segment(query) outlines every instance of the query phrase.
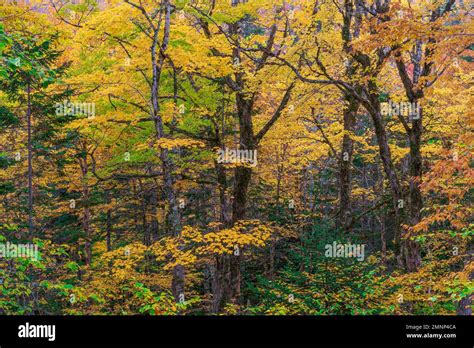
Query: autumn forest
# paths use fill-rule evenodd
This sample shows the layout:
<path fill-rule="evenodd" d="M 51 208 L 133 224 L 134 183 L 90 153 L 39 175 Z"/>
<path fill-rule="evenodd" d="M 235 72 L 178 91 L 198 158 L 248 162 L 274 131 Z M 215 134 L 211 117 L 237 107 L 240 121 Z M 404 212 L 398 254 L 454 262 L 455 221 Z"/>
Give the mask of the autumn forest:
<path fill-rule="evenodd" d="M 474 286 L 473 199 L 474 190 L 473 79 L 474 42 L 472 2 L 465 0 L 0 0 L 0 314 L 13 315 L 442 315 L 472 315 Z"/>

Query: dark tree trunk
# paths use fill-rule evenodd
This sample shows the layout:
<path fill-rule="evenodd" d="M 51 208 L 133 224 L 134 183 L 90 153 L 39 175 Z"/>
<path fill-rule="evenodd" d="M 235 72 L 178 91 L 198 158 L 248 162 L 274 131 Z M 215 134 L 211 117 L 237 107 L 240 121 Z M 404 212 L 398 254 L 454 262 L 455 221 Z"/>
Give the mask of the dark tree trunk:
<path fill-rule="evenodd" d="M 344 98 L 346 103 L 343 114 L 344 118 L 344 134 L 342 146 L 342 151 L 340 159 L 339 184 L 339 215 L 338 224 L 341 229 L 348 230 L 352 220 L 351 192 L 352 186 L 352 176 L 351 170 L 353 154 L 353 141 L 348 132 L 353 133 L 356 120 L 356 114 L 360 104 L 354 96 L 349 93 L 345 93 Z M 351 0 L 344 0 L 344 6 L 343 27 L 341 33 L 344 44 L 343 49 L 349 56 L 352 52 L 352 39 L 358 37 L 362 20 L 361 9 L 361 4 L 357 0 L 354 4 Z M 348 79 L 352 79 L 356 71 L 354 64 L 354 59 L 349 59 L 345 68 Z M 352 24 L 354 28 L 351 28 Z"/>
<path fill-rule="evenodd" d="M 353 154 L 353 141 L 348 132 L 353 134 L 355 125 L 356 113 L 360 104 L 352 97 L 348 95 L 345 97 L 347 104 L 344 110 L 344 134 L 342 146 L 342 151 L 340 159 L 339 184 L 339 227 L 346 229 L 350 225 L 352 214 L 351 199 L 352 179 L 351 170 Z"/>
<path fill-rule="evenodd" d="M 459 302 L 457 306 L 456 314 L 459 315 L 465 315 L 469 316 L 472 315 L 472 304 L 474 296 L 474 294 L 471 293 L 462 298 Z M 471 259 L 472 261 L 472 256 L 474 251 L 472 249 L 472 241 L 468 247 L 467 253 L 469 256 L 465 262 L 465 272 L 469 266 L 470 268 Z M 471 270 L 468 276 L 468 279 L 471 283 L 474 279 L 474 271 L 471 266 Z"/>
<path fill-rule="evenodd" d="M 398 116 L 406 131 L 410 148 L 409 165 L 409 200 L 408 216 L 410 226 L 416 226 L 421 220 L 421 211 L 423 207 L 423 203 L 420 185 L 423 173 L 423 165 L 421 153 L 421 136 L 423 132 L 423 110 L 420 106 L 418 118 L 411 118 L 412 126 L 410 127 L 403 116 Z M 422 74 L 427 74 L 429 69 L 422 73 L 420 64 L 422 56 L 421 42 L 418 41 L 415 46 L 415 53 L 413 56 L 414 67 L 413 78 L 413 82 L 411 81 L 404 63 L 398 54 L 396 63 L 401 80 L 405 89 L 405 93 L 410 103 L 418 106 L 419 100 L 423 98 L 423 90 L 415 90 L 414 83 L 417 83 Z M 408 272 L 414 272 L 420 267 L 421 263 L 420 247 L 418 243 L 408 238 L 403 238 L 403 242 L 401 246 L 402 259 L 403 265 Z"/>
<path fill-rule="evenodd" d="M 399 118 L 405 129 L 407 134 L 410 149 L 409 156 L 409 202 L 408 213 L 409 225 L 412 227 L 418 224 L 421 220 L 421 213 L 423 205 L 421 189 L 422 173 L 421 139 L 423 131 L 422 121 L 423 119 L 423 109 L 419 107 L 419 113 L 417 118 L 411 117 L 412 127 L 409 126 L 403 115 L 400 115 Z M 421 75 L 422 75 L 420 63 L 422 58 L 421 42 L 418 41 L 415 46 L 415 53 L 413 56 L 414 67 L 413 82 L 411 81 L 400 55 L 397 56 L 396 62 L 399 74 L 405 89 L 406 95 L 410 103 L 419 106 L 419 100 L 424 96 L 423 90 L 415 90 L 414 83 L 418 82 Z M 405 235 L 401 247 L 401 253 L 403 265 L 408 272 L 415 272 L 421 265 L 420 245 Z"/>
<path fill-rule="evenodd" d="M 149 243 L 151 244 L 158 239 L 159 235 L 158 228 L 158 221 L 157 217 L 158 209 L 158 197 L 157 187 L 152 187 L 150 190 L 149 202 L 150 208 L 150 223 L 148 227 L 149 229 L 148 236 L 149 234 Z"/>
<path fill-rule="evenodd" d="M 254 99 L 254 95 L 246 95 L 242 93 L 237 93 L 236 100 L 238 113 L 240 137 L 240 145 L 241 149 L 251 151 L 256 150 L 253 131 L 252 115 L 251 115 Z M 252 169 L 246 166 L 239 166 L 235 169 L 234 180 L 232 215 L 232 223 L 235 223 L 246 218 L 247 201 L 249 185 L 251 180 L 252 173 Z M 241 265 L 243 250 L 239 250 L 238 255 L 231 255 L 230 266 L 231 281 L 226 290 L 231 294 L 231 301 L 235 303 L 240 303 L 241 297 Z M 236 79 L 240 85 L 244 85 L 239 75 Z"/>
<path fill-rule="evenodd" d="M 111 243 L 112 225 L 112 211 L 111 209 L 107 209 L 106 216 L 106 242 L 107 250 L 109 253 L 112 249 Z M 109 191 L 105 190 L 105 196 L 107 204 L 110 204 L 110 195 Z"/>
<path fill-rule="evenodd" d="M 83 156 L 79 158 L 79 162 L 81 170 L 83 209 L 83 214 L 82 223 L 85 241 L 84 249 L 85 259 L 85 264 L 90 265 L 92 261 L 92 239 L 91 222 L 90 199 L 90 190 L 88 182 L 88 178 L 89 170 L 88 160 L 87 143 L 83 141 L 80 149 Z"/>
<path fill-rule="evenodd" d="M 33 178 L 32 157 L 33 157 L 32 146 L 32 130 L 31 107 L 31 89 L 29 81 L 27 87 L 27 128 L 28 138 L 27 142 L 28 152 L 28 216 L 29 236 L 31 240 L 34 236 L 34 232 L 33 213 L 34 215 L 33 206 L 33 186 L 32 182 Z"/>
<path fill-rule="evenodd" d="M 400 263 L 400 246 L 401 214 L 400 209 L 404 206 L 404 202 L 401 199 L 401 191 L 399 182 L 392 159 L 386 131 L 381 112 L 377 89 L 373 83 L 369 82 L 370 95 L 369 96 L 370 104 L 368 110 L 373 122 L 377 141 L 379 149 L 379 153 L 383 166 L 386 177 L 389 182 L 392 195 L 392 202 L 394 210 L 394 218 L 395 222 L 394 229 L 394 240 L 396 255 Z"/>
<path fill-rule="evenodd" d="M 247 150 L 251 151 L 256 150 L 255 145 L 253 129 L 252 116 L 251 114 L 254 101 L 254 95 L 248 95 L 241 93 L 237 93 L 236 100 L 239 121 L 240 143 L 240 148 L 243 150 Z M 248 190 L 252 174 L 252 169 L 245 166 L 239 166 L 235 169 L 234 182 L 232 216 L 232 222 L 235 223 L 240 220 L 245 219 L 246 213 L 247 198 Z M 243 85 L 242 77 L 237 76 L 236 80 L 239 81 L 239 85 Z"/>
<path fill-rule="evenodd" d="M 170 37 L 171 5 L 169 0 L 163 0 L 161 9 L 164 13 L 164 19 L 163 34 L 159 46 L 160 25 L 151 28 L 153 34 L 152 43 L 150 48 L 152 68 L 152 80 L 151 93 L 152 119 L 154 123 L 156 134 L 158 140 L 166 137 L 162 118 L 160 114 L 160 105 L 159 101 L 161 76 L 166 56 L 165 53 L 167 50 Z M 162 167 L 163 188 L 166 200 L 168 204 L 168 210 L 166 220 L 167 231 L 173 236 L 178 237 L 181 232 L 181 218 L 177 201 L 176 193 L 174 188 L 173 171 L 173 165 L 168 149 L 161 149 L 160 156 Z M 172 280 L 171 289 L 176 301 L 179 301 L 184 294 L 185 284 L 185 274 L 183 265 L 176 265 L 172 272 L 173 279 Z"/>
<path fill-rule="evenodd" d="M 107 250 L 109 253 L 112 249 L 111 242 L 112 224 L 111 209 L 109 209 L 108 208 L 107 213 L 106 234 L 106 242 Z"/>
<path fill-rule="evenodd" d="M 232 222 L 230 207 L 230 203 L 227 192 L 228 188 L 227 178 L 224 166 L 216 162 L 215 165 L 217 176 L 219 196 L 220 210 L 220 222 L 226 227 L 230 227 Z"/>
<path fill-rule="evenodd" d="M 289 100 L 294 83 L 291 84 L 285 93 L 277 109 L 271 118 L 256 135 L 254 135 L 252 117 L 252 112 L 256 94 L 253 92 L 246 92 L 245 72 L 238 71 L 234 73 L 235 81 L 228 77 L 226 81 L 229 86 L 236 92 L 236 98 L 235 102 L 237 110 L 237 116 L 239 123 L 239 134 L 240 138 L 239 149 L 247 151 L 255 151 L 259 142 L 278 119 Z M 216 279 L 222 289 L 218 289 L 213 306 L 214 310 L 219 310 L 229 300 L 235 303 L 239 303 L 241 299 L 241 264 L 243 257 L 243 250 L 240 249 L 236 255 L 229 255 L 220 260 L 216 269 Z M 248 194 L 249 187 L 252 175 L 252 169 L 246 166 L 238 166 L 234 171 L 234 180 L 231 225 L 246 218 Z M 276 26 L 272 26 L 268 39 L 266 49 L 271 52 L 276 32 Z M 240 64 L 241 61 L 239 44 L 233 48 L 232 57 L 232 61 Z M 267 52 L 263 52 L 260 60 L 255 66 L 255 72 L 264 66 L 269 56 Z M 229 24 L 229 30 L 232 35 L 239 35 L 239 23 Z"/>
<path fill-rule="evenodd" d="M 423 205 L 421 189 L 420 187 L 422 175 L 421 135 L 422 131 L 422 125 L 421 114 L 419 120 L 414 120 L 409 137 L 410 154 L 409 167 L 409 196 L 410 200 L 409 205 L 409 222 L 410 226 L 416 226 L 421 220 L 421 212 Z M 420 245 L 415 241 L 405 238 L 403 241 L 403 252 L 405 267 L 408 272 L 415 272 L 421 265 Z"/>

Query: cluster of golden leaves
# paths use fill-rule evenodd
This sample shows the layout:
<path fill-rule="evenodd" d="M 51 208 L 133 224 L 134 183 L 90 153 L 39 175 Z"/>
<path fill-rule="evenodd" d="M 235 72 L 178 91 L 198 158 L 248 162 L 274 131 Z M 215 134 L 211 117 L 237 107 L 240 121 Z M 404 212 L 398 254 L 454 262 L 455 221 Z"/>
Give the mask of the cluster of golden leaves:
<path fill-rule="evenodd" d="M 267 241 L 271 238 L 272 233 L 272 229 L 257 220 L 241 220 L 232 227 L 219 230 L 215 232 L 206 232 L 202 231 L 196 227 L 187 226 L 183 228 L 181 235 L 176 237 L 165 237 L 150 247 L 151 252 L 162 262 L 166 262 L 165 269 L 171 269 L 177 265 L 189 266 L 210 256 L 216 255 L 233 254 L 240 254 L 245 249 L 253 247 L 260 248 L 265 246 Z"/>

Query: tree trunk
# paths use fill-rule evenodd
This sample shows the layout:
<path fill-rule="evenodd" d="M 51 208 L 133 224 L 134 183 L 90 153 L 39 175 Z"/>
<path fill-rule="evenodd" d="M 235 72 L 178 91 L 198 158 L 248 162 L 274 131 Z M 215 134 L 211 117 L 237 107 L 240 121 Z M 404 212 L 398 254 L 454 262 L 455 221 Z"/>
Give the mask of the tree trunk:
<path fill-rule="evenodd" d="M 410 154 L 409 165 L 409 196 L 410 200 L 409 205 L 409 222 L 410 226 L 416 226 L 421 220 L 421 212 L 423 205 L 421 189 L 420 187 L 422 175 L 421 135 L 422 133 L 422 123 L 421 112 L 418 120 L 413 120 L 413 125 L 409 137 Z M 418 243 L 416 241 L 408 239 L 403 239 L 403 252 L 405 267 L 408 272 L 414 272 L 421 266 L 421 257 Z"/>
<path fill-rule="evenodd" d="M 165 137 L 163 121 L 160 114 L 159 94 L 159 90 L 161 75 L 165 59 L 165 52 L 167 51 L 170 35 L 171 5 L 169 0 L 164 0 L 162 3 L 165 12 L 163 34 L 160 47 L 158 47 L 160 26 L 153 28 L 153 40 L 150 49 L 151 53 L 152 71 L 151 103 L 152 105 L 152 119 L 154 123 L 157 139 L 159 140 Z M 170 231 L 171 235 L 176 237 L 180 235 L 181 231 L 181 218 L 174 188 L 173 172 L 173 164 L 167 149 L 164 148 L 160 150 L 160 157 L 162 165 L 162 170 L 163 186 L 166 200 L 168 204 L 168 210 L 166 220 L 167 231 Z M 184 266 L 180 265 L 176 265 L 172 272 L 173 279 L 172 280 L 171 289 L 176 301 L 180 301 L 181 296 L 184 296 L 185 278 Z"/>
<path fill-rule="evenodd" d="M 212 285 L 213 291 L 213 297 L 211 309 L 213 313 L 218 313 L 222 311 L 224 305 L 232 299 L 230 266 L 232 255 L 219 255 L 215 257 L 215 271 L 213 275 Z M 230 204 L 227 193 L 228 184 L 224 166 L 216 161 L 215 165 L 217 176 L 219 194 L 220 212 L 220 222 L 223 224 L 224 228 L 228 228 L 232 226 L 232 216 Z"/>
<path fill-rule="evenodd" d="M 340 159 L 339 184 L 339 217 L 338 221 L 339 227 L 347 231 L 351 225 L 352 213 L 351 197 L 352 181 L 351 169 L 353 154 L 353 140 L 348 133 L 354 132 L 357 112 L 360 104 L 353 95 L 346 93 L 344 97 L 346 103 L 343 114 L 344 118 L 344 134 L 342 146 L 342 151 Z M 344 6 L 343 27 L 341 33 L 344 44 L 344 50 L 349 56 L 352 52 L 352 39 L 358 37 L 362 19 L 360 3 L 356 1 L 355 3 L 349 0 L 344 0 Z M 353 59 L 350 59 L 346 65 L 346 74 L 348 79 L 352 79 L 356 72 Z M 351 23 L 354 23 L 354 30 L 351 30 Z"/>
<path fill-rule="evenodd" d="M 351 171 L 353 152 L 353 141 L 351 137 L 348 133 L 353 133 L 354 131 L 356 115 L 359 105 L 359 104 L 353 97 L 346 95 L 345 99 L 348 104 L 344 110 L 344 134 L 342 146 L 342 151 L 340 159 L 339 184 L 339 227 L 345 229 L 350 225 L 352 213 L 351 200 L 352 177 Z"/>
<path fill-rule="evenodd" d="M 148 235 L 148 242 L 151 244 L 158 239 L 159 235 L 158 228 L 158 221 L 157 217 L 158 211 L 158 196 L 157 187 L 152 187 L 150 190 L 149 200 L 150 210 L 150 223 L 148 227 L 149 228 Z"/>
<path fill-rule="evenodd" d="M 400 208 L 404 207 L 404 203 L 401 199 L 401 193 L 400 186 L 392 159 L 386 131 L 381 113 L 380 104 L 376 90 L 376 86 L 372 83 L 369 82 L 369 87 L 371 91 L 369 98 L 371 106 L 369 110 L 374 126 L 377 141 L 379 149 L 379 153 L 383 166 L 386 177 L 388 179 L 392 195 L 392 200 L 394 211 L 395 226 L 394 227 L 394 240 L 396 255 L 400 263 L 400 239 L 401 219 Z"/>
<path fill-rule="evenodd" d="M 459 302 L 457 306 L 456 315 L 465 315 L 469 316 L 472 315 L 472 303 L 474 296 L 474 294 L 471 293 L 462 298 Z M 474 279 L 474 270 L 470 267 L 473 253 L 472 242 L 468 245 L 468 249 L 467 251 L 468 257 L 465 262 L 465 266 L 464 270 L 466 271 L 470 268 L 470 272 L 468 276 L 468 279 L 471 283 Z"/>
<path fill-rule="evenodd" d="M 82 143 L 81 153 L 84 154 L 84 158 L 80 158 L 79 161 L 81 169 L 82 177 L 82 188 L 83 210 L 83 217 L 82 224 L 84 233 L 85 243 L 84 247 L 85 259 L 85 264 L 90 265 L 92 261 L 92 241 L 91 222 L 90 224 L 91 217 L 90 206 L 89 208 L 90 200 L 90 190 L 87 177 L 88 173 L 87 150 L 87 144 L 84 140 Z"/>
<path fill-rule="evenodd" d="M 28 151 L 28 218 L 29 238 L 32 239 L 34 235 L 33 213 L 33 187 L 32 182 L 33 178 L 32 157 L 33 157 L 32 148 L 32 130 L 31 107 L 31 87 L 28 81 L 27 88 L 27 121 L 28 145 L 27 143 Z"/>
<path fill-rule="evenodd" d="M 232 221 L 233 224 L 246 218 L 246 211 L 249 185 L 251 180 L 252 172 L 252 168 L 244 166 L 239 166 L 235 169 L 233 194 Z M 251 114 L 254 99 L 254 95 L 248 96 L 238 92 L 236 98 L 239 122 L 240 140 L 240 149 L 252 151 L 256 150 L 254 141 L 252 117 Z M 239 255 L 231 255 L 230 269 L 231 277 L 231 282 L 227 290 L 231 295 L 231 301 L 235 303 L 239 303 L 241 299 L 241 263 L 243 256 L 243 250 L 239 250 Z"/>
<path fill-rule="evenodd" d="M 402 115 L 398 117 L 404 126 L 407 134 L 410 149 L 409 156 L 409 204 L 408 213 L 409 225 L 413 227 L 421 221 L 421 212 L 423 205 L 421 189 L 422 171 L 421 138 L 423 130 L 422 122 L 423 116 L 423 109 L 419 107 L 419 113 L 417 118 L 411 117 L 412 126 L 410 127 Z M 427 76 L 432 66 L 427 64 L 427 69 L 421 69 L 422 53 L 422 43 L 418 40 L 415 45 L 414 54 L 412 55 L 413 71 L 413 78 L 411 81 L 405 65 L 400 54 L 396 55 L 396 63 L 399 75 L 403 84 L 407 98 L 412 105 L 419 106 L 419 101 L 424 95 L 423 89 L 419 89 L 415 87 L 422 75 Z M 407 236 L 406 235 L 401 246 L 402 259 L 403 265 L 408 272 L 415 272 L 421 264 L 420 248 L 418 243 Z M 426 55 L 430 56 L 430 49 L 427 47 Z"/>
<path fill-rule="evenodd" d="M 106 216 L 106 242 L 107 250 L 109 253 L 112 249 L 111 243 L 112 225 L 112 211 L 111 209 L 107 209 Z M 105 190 L 105 196 L 107 204 L 110 204 L 110 195 L 109 191 Z"/>

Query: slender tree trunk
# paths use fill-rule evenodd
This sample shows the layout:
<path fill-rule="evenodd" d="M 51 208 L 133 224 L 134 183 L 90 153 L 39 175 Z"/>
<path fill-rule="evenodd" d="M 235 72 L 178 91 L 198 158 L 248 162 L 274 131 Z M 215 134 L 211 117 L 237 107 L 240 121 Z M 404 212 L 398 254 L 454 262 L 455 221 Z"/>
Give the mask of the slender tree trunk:
<path fill-rule="evenodd" d="M 400 210 L 404 203 L 401 200 L 401 192 L 398 180 L 392 160 L 391 156 L 391 152 L 388 144 L 386 132 L 382 124 L 382 119 L 380 113 L 374 114 L 373 120 L 375 125 L 376 135 L 379 145 L 379 154 L 381 158 L 385 173 L 390 185 L 392 195 L 392 199 L 395 217 L 395 243 L 398 247 L 400 240 L 400 225 L 401 221 Z"/>
<path fill-rule="evenodd" d="M 85 248 L 84 246 L 85 254 L 85 263 L 86 265 L 90 265 L 92 261 L 92 240 L 90 224 L 90 217 L 91 219 L 90 209 L 87 205 L 85 208 L 84 206 L 83 219 L 83 229 L 85 233 Z M 88 200 L 88 192 L 84 192 L 87 196 L 86 200 Z"/>
<path fill-rule="evenodd" d="M 158 239 L 159 235 L 158 228 L 158 218 L 157 220 L 158 209 L 157 204 L 158 206 L 158 196 L 157 187 L 152 187 L 150 190 L 149 200 L 150 210 L 150 217 L 149 234 L 148 232 L 149 239 L 149 243 L 151 244 Z"/>
<path fill-rule="evenodd" d="M 106 237 L 106 244 L 107 250 L 109 253 L 112 249 L 111 242 L 112 224 L 111 209 L 109 209 L 107 210 Z"/>
<path fill-rule="evenodd" d="M 213 295 L 213 299 L 211 309 L 213 313 L 219 313 L 222 309 L 224 304 L 228 302 L 231 298 L 230 287 L 230 263 L 231 255 L 217 255 L 215 258 L 215 270 L 212 281 Z M 215 169 L 216 167 L 219 194 L 220 210 L 220 221 L 225 228 L 231 227 L 232 221 L 229 201 L 227 195 L 227 179 L 224 166 L 216 162 L 215 163 Z"/>
<path fill-rule="evenodd" d="M 232 220 L 230 208 L 230 203 L 227 192 L 228 188 L 227 177 L 225 171 L 225 169 L 223 165 L 216 162 L 215 165 L 217 176 L 219 196 L 220 208 L 220 220 L 222 224 L 226 227 L 230 227 L 232 223 Z"/>
<path fill-rule="evenodd" d="M 162 148 L 161 155 L 164 184 L 164 188 L 166 200 L 168 202 L 169 208 L 167 215 L 167 225 L 173 236 L 178 237 L 181 232 L 181 218 L 174 186 L 172 174 L 172 163 L 169 157 L 168 150 Z M 183 265 L 178 265 L 173 268 L 172 292 L 176 299 L 179 300 L 181 295 L 184 295 L 185 280 L 185 273 Z"/>
<path fill-rule="evenodd" d="M 27 87 L 27 121 L 28 145 L 27 143 L 28 151 L 28 218 L 29 234 L 29 238 L 32 239 L 34 235 L 34 231 L 33 214 L 34 214 L 33 207 L 33 186 L 32 182 L 33 178 L 32 157 L 33 157 L 32 148 L 32 135 L 31 100 L 31 89 L 30 82 L 28 82 Z"/>
<path fill-rule="evenodd" d="M 276 177 L 277 182 L 276 193 L 275 201 L 277 206 L 279 205 L 281 187 L 281 183 L 283 172 L 283 166 L 281 162 L 277 145 L 275 148 L 276 156 L 276 166 L 277 170 Z"/>
<path fill-rule="evenodd" d="M 142 228 L 137 231 L 139 234 L 143 233 L 144 237 L 144 241 L 146 240 L 145 236 L 147 232 L 148 228 L 148 224 L 147 213 L 148 208 L 146 196 L 144 186 L 141 180 L 142 179 L 138 179 L 138 183 L 139 191 L 142 197 L 143 198 L 139 199 L 139 193 L 136 192 L 135 194 L 140 203 L 141 226 L 141 227 Z"/>
<path fill-rule="evenodd" d="M 353 95 L 346 93 L 344 97 L 346 103 L 343 114 L 344 118 L 344 134 L 342 146 L 342 151 L 340 159 L 339 184 L 339 227 L 348 230 L 351 224 L 352 214 L 351 196 L 352 184 L 352 175 L 351 171 L 353 154 L 353 140 L 349 134 L 354 132 L 357 112 L 360 104 Z M 353 2 L 350 0 L 344 0 L 344 6 L 343 27 L 341 33 L 344 44 L 344 50 L 349 56 L 352 52 L 352 39 L 358 37 L 362 20 L 362 7 L 359 1 Z M 352 58 L 346 63 L 346 74 L 348 79 L 352 79 L 355 74 L 354 59 Z"/>
<path fill-rule="evenodd" d="M 346 133 L 354 133 L 356 114 L 359 104 L 354 98 L 349 95 L 345 97 L 347 104 L 344 110 L 344 134 L 342 146 L 342 151 L 340 159 L 339 184 L 339 226 L 345 229 L 350 224 L 352 213 L 351 199 L 352 179 L 352 175 L 351 170 L 353 154 L 353 141 L 351 137 L 352 136 Z"/>
<path fill-rule="evenodd" d="M 389 182 L 392 195 L 392 202 L 394 210 L 394 217 L 395 223 L 394 230 L 394 239 L 395 249 L 398 259 L 400 256 L 400 240 L 401 218 L 400 209 L 404 207 L 404 203 L 401 199 L 401 191 L 400 186 L 393 162 L 389 145 L 386 131 L 380 109 L 380 104 L 374 83 L 369 83 L 369 87 L 371 91 L 369 98 L 372 106 L 369 111 L 374 125 L 375 133 L 379 149 L 379 153 L 383 166 L 386 177 Z"/>
<path fill-rule="evenodd" d="M 85 255 L 85 264 L 90 265 L 92 261 L 92 236 L 90 220 L 91 220 L 90 203 L 90 188 L 89 188 L 87 175 L 88 175 L 87 148 L 86 142 L 82 142 L 82 153 L 85 153 L 84 158 L 79 159 L 82 175 L 82 185 L 83 211 L 83 218 L 82 222 L 85 239 L 84 251 Z"/>
<path fill-rule="evenodd" d="M 107 209 L 106 216 L 106 242 L 107 250 L 109 253 L 112 249 L 111 243 L 112 225 L 112 209 Z M 105 196 L 107 204 L 110 204 L 110 194 L 108 190 L 105 191 Z"/>
<path fill-rule="evenodd" d="M 167 51 L 170 35 L 171 5 L 169 0 L 163 0 L 162 4 L 164 12 L 164 20 L 163 33 L 160 47 L 158 47 L 160 32 L 160 26 L 153 27 L 153 37 L 152 44 L 150 48 L 151 53 L 152 71 L 151 103 L 152 107 L 152 119 L 154 123 L 157 139 L 159 140 L 165 137 L 163 121 L 160 114 L 159 93 L 159 89 L 162 70 L 165 60 L 165 52 Z M 173 171 L 173 164 L 167 149 L 164 148 L 160 150 L 160 157 L 162 165 L 162 170 L 163 186 L 166 200 L 168 204 L 168 209 L 166 221 L 167 229 L 175 237 L 179 236 L 181 232 L 181 218 L 174 188 Z M 185 278 L 184 266 L 180 265 L 176 265 L 172 272 L 173 280 L 172 278 L 171 290 L 177 302 L 184 296 Z"/>

